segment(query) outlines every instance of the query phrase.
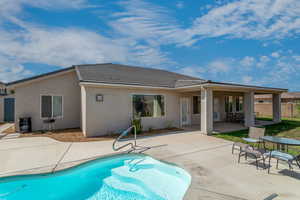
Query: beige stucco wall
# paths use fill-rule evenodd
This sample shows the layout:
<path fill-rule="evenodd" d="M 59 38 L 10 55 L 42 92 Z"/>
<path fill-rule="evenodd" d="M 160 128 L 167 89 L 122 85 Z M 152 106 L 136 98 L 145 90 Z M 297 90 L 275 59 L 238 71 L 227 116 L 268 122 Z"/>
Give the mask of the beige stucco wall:
<path fill-rule="evenodd" d="M 172 122 L 172 126 L 179 127 L 179 121 L 180 117 L 179 110 L 179 93 L 163 91 L 157 90 L 158 91 L 152 90 L 136 89 L 104 88 L 87 86 L 85 87 L 86 93 L 86 99 L 85 97 L 86 105 L 86 116 L 81 118 L 86 120 L 86 136 L 91 136 L 104 135 L 119 131 L 126 128 L 130 125 L 132 117 L 132 94 L 159 94 L 165 96 L 165 116 L 156 118 L 142 118 L 142 124 L 144 130 L 148 130 L 150 127 L 154 129 L 163 128 L 167 127 L 168 123 Z M 102 94 L 104 98 L 104 102 L 96 102 L 96 94 Z"/>
<path fill-rule="evenodd" d="M 71 71 L 57 76 L 49 77 L 45 79 L 24 84 L 16 87 L 15 92 L 15 109 L 16 123 L 20 117 L 32 117 L 32 125 L 33 131 L 43 129 L 43 119 L 41 119 L 41 110 L 40 106 L 41 100 L 41 95 L 63 95 L 63 118 L 56 120 L 55 124 L 55 128 L 58 129 L 71 128 L 80 127 L 80 115 L 81 111 L 80 100 L 80 88 L 78 80 L 75 72 Z"/>
<path fill-rule="evenodd" d="M 86 135 L 86 115 L 87 117 L 86 110 L 87 106 L 86 101 L 86 88 L 83 86 L 81 86 L 81 126 L 80 126 L 82 130 L 84 135 Z"/>
<path fill-rule="evenodd" d="M 4 120 L 4 96 L 0 96 L 0 122 L 3 122 Z"/>

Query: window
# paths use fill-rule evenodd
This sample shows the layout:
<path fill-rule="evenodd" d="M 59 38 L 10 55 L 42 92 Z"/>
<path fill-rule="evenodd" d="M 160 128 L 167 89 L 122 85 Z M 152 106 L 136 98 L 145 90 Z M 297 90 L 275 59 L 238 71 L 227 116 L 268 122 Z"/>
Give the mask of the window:
<path fill-rule="evenodd" d="M 201 97 L 199 96 L 193 96 L 193 114 L 200 114 L 201 112 Z"/>
<path fill-rule="evenodd" d="M 243 97 L 241 96 L 236 96 L 236 112 L 242 112 L 243 110 Z"/>
<path fill-rule="evenodd" d="M 44 118 L 55 118 L 62 117 L 63 111 L 62 105 L 63 103 L 62 96 L 56 96 L 44 95 L 42 96 L 41 97 L 41 117 Z"/>
<path fill-rule="evenodd" d="M 228 113 L 233 112 L 233 96 L 225 96 L 225 112 Z"/>
<path fill-rule="evenodd" d="M 165 105 L 164 96 L 160 95 L 133 95 L 133 114 L 136 118 L 137 116 L 142 117 L 160 117 L 165 115 Z"/>

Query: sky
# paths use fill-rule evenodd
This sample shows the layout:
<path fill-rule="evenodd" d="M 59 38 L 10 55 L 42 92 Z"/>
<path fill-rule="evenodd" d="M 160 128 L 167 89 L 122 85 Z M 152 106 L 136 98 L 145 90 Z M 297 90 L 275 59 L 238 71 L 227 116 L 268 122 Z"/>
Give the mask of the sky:
<path fill-rule="evenodd" d="M 0 0 L 0 81 L 8 82 L 79 64 L 108 63 L 116 63 L 163 69 L 185 74 L 209 80 L 227 82 L 285 88 L 291 91 L 300 91 L 300 0 L 292 0 L 183 0 L 92 0 Z"/>

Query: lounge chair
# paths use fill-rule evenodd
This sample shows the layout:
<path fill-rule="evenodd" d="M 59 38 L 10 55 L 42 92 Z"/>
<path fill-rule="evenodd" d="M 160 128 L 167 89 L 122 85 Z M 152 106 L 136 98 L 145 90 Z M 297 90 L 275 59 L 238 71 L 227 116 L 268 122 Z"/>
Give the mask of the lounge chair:
<path fill-rule="evenodd" d="M 276 169 L 278 169 L 278 166 L 279 160 L 283 161 L 287 163 L 288 163 L 289 167 L 290 170 L 294 170 L 293 169 L 292 165 L 294 160 L 300 169 L 300 153 L 298 156 L 294 156 L 290 154 L 287 153 L 274 150 L 267 154 L 266 154 L 269 158 L 269 166 L 270 166 L 271 158 L 275 158 L 277 161 L 276 165 Z M 268 169 L 268 173 L 270 173 L 270 167 Z"/>
<path fill-rule="evenodd" d="M 250 126 L 249 131 L 248 138 L 241 138 L 245 141 L 249 143 L 258 143 L 260 145 L 261 141 L 262 143 L 261 136 L 262 138 L 265 134 L 265 128 L 251 127 Z"/>

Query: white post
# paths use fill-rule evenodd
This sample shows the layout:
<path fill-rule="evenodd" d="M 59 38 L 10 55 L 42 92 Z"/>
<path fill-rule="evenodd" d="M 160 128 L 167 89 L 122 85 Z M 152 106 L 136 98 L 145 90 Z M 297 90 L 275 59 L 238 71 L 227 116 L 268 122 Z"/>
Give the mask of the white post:
<path fill-rule="evenodd" d="M 245 125 L 246 127 L 250 127 L 255 125 L 254 106 L 254 92 L 250 91 L 252 92 L 245 92 L 244 95 L 244 109 L 245 121 Z"/>
<path fill-rule="evenodd" d="M 208 88 L 202 88 L 201 91 L 201 132 L 205 134 L 211 134 L 213 131 L 213 94 L 212 89 Z"/>
<path fill-rule="evenodd" d="M 273 109 L 273 121 L 277 123 L 281 122 L 281 95 L 279 94 L 273 94 L 272 97 L 273 97 L 272 101 Z"/>

